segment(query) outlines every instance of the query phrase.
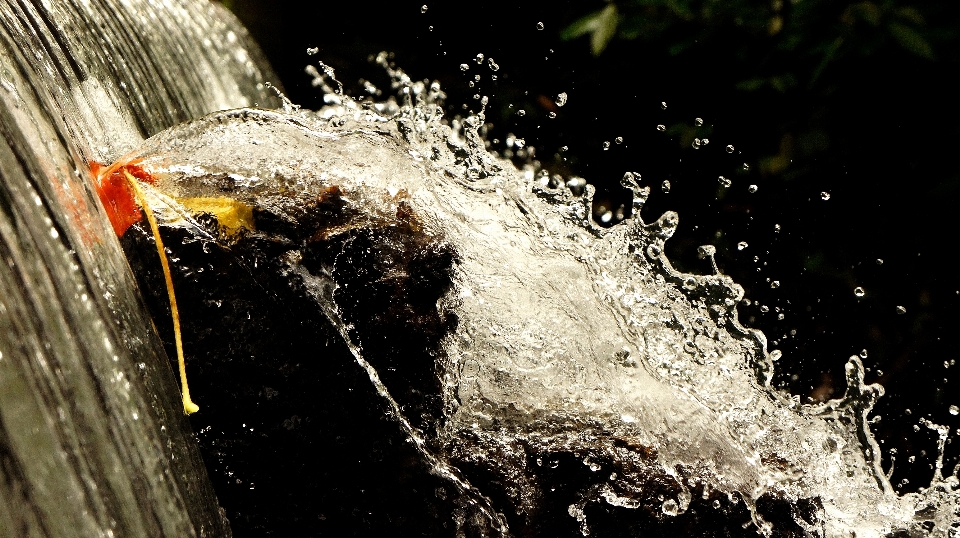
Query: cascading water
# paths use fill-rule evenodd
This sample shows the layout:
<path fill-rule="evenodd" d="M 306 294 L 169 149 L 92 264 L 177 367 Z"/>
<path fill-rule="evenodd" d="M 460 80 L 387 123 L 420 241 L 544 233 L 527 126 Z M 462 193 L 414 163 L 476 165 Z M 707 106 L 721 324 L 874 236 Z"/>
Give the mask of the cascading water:
<path fill-rule="evenodd" d="M 217 505 L 189 428 L 176 403 L 168 397 L 175 384 L 121 251 L 97 201 L 89 172 L 89 161 L 110 162 L 148 136 L 180 122 L 221 108 L 273 103 L 260 84 L 270 75 L 243 29 L 222 7 L 202 2 L 0 2 L 0 128 L 4 140 L 0 152 L 0 384 L 0 536 L 223 536 L 230 530 Z"/>
<path fill-rule="evenodd" d="M 5 484 L 1 522 L 4 535 L 227 534 L 180 413 L 176 390 L 107 224 L 93 197 L 86 162 L 135 162 L 154 177 L 147 196 L 161 220 L 185 317 L 195 398 L 203 409 L 195 418 L 204 452 L 235 533 L 368 533 L 375 530 L 412 529 L 434 535 L 529 535 L 667 533 L 881 536 L 899 532 L 944 534 L 957 526 L 957 478 L 940 474 L 924 493 L 896 497 L 880 466 L 866 417 L 882 388 L 865 384 L 859 359 L 847 362 L 847 394 L 820 406 L 802 405 L 769 386 L 772 364 L 763 334 L 741 326 L 736 313 L 744 291 L 723 274 L 697 275 L 676 271 L 662 252 L 680 217 L 670 211 L 647 224 L 641 211 L 650 193 L 628 172 L 622 184 L 633 191 L 634 217 L 607 230 L 591 222 L 592 187 L 582 197 L 489 155 L 477 131 L 483 116 L 446 124 L 437 106 L 440 90 L 391 70 L 403 106 L 389 100 L 364 109 L 336 94 L 321 112 L 244 110 L 221 112 L 174 126 L 219 108 L 271 103 L 257 83 L 270 75 L 246 60 L 253 52 L 233 25 L 210 30 L 220 49 L 189 34 L 215 18 L 212 4 L 172 4 L 90 12 L 5 9 L 5 131 L 14 148 L 3 157 L 5 264 L 0 369 Z M 92 47 L 75 29 L 136 16 L 155 21 L 178 14 L 181 27 L 155 35 L 154 48 L 131 53 L 123 31 Z M 149 304 L 164 311 L 153 248 L 142 226 L 122 237 Z M 68 80 L 51 87 L 41 77 L 47 64 L 34 65 L 11 46 L 29 20 L 52 69 Z M 222 91 L 194 95 L 193 77 L 163 76 L 170 64 L 221 77 Z M 246 511 L 260 502 L 283 514 L 289 525 L 280 530 Z M 253 479 L 239 464 L 247 457 L 274 459 L 276 468 Z M 389 498 L 400 510 L 363 496 L 387 494 L 375 482 L 409 488 L 409 496 Z M 77 498 L 75 515 L 53 516 L 53 501 Z M 250 216 L 237 220 L 196 200 L 211 200 Z M 145 72 L 104 69 L 141 59 Z M 210 61 L 160 63 L 185 47 L 184 56 Z M 383 474 L 370 481 L 360 475 L 368 465 Z"/>

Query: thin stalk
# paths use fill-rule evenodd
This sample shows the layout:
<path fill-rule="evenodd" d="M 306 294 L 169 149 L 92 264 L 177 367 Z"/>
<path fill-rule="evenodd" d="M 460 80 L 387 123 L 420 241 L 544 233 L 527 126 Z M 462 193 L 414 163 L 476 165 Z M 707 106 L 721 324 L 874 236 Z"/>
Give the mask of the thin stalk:
<path fill-rule="evenodd" d="M 199 411 L 199 407 L 191 400 L 187 381 L 178 310 L 171 275 L 167 258 L 160 234 L 158 224 L 152 211 L 136 178 L 124 169 L 123 173 L 134 192 L 138 203 L 143 209 L 152 231 L 163 270 L 171 310 L 182 391 L 182 398 L 185 414 L 189 415 Z"/>

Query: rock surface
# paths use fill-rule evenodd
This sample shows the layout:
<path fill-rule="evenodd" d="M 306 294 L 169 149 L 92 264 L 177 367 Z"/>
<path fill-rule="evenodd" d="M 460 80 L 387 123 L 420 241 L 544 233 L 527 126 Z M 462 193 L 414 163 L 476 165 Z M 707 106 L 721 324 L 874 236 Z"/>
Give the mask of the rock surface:
<path fill-rule="evenodd" d="M 882 388 L 863 385 L 860 362 L 850 359 L 848 395 L 819 408 L 800 405 L 767 385 L 772 368 L 763 335 L 740 325 L 735 312 L 743 290 L 722 274 L 695 275 L 676 272 L 661 252 L 679 221 L 670 211 L 648 225 L 639 215 L 648 192 L 628 173 L 623 185 L 634 190 L 634 217 L 623 225 L 603 230 L 589 221 L 591 190 L 580 198 L 484 153 L 471 118 L 453 132 L 422 103 L 379 113 L 347 106 L 317 114 L 244 110 L 221 113 L 163 132 L 130 156 L 156 177 L 154 199 L 167 226 L 184 320 L 190 370 L 203 411 L 196 418 L 205 457 L 238 534 L 306 532 L 362 535 L 389 529 L 432 535 L 613 536 L 699 532 L 719 536 L 770 533 L 781 536 L 881 535 L 913 526 L 912 498 L 897 498 L 876 463 L 866 415 Z M 142 229 L 125 237 L 126 247 L 156 313 L 166 308 L 154 253 Z M 238 233 L 220 225 L 216 212 L 190 212 L 176 200 L 221 197 L 251 208 L 253 221 Z"/>

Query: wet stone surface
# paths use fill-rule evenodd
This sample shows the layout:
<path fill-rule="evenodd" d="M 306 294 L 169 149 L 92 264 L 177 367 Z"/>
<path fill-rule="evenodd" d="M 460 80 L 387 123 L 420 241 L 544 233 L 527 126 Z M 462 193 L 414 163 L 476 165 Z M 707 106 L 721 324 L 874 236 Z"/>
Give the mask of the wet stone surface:
<path fill-rule="evenodd" d="M 410 214 L 401 214 L 395 222 L 377 227 L 351 229 L 326 237 L 324 232 L 345 222 L 334 201 L 322 200 L 295 217 L 296 224 L 259 211 L 256 218 L 261 230 L 228 246 L 197 238 L 183 228 L 164 227 L 163 234 L 172 259 L 191 383 L 199 389 L 202 412 L 192 418 L 212 480 L 237 536 L 338 534 L 363 535 L 376 530 L 429 535 L 452 535 L 450 516 L 459 509 L 456 495 L 435 495 L 445 485 L 416 453 L 338 333 L 291 266 L 292 261 L 317 274 L 329 272 L 340 285 L 334 297 L 353 324 L 353 333 L 417 428 L 432 430 L 440 416 L 439 381 L 436 371 L 437 339 L 456 318 L 436 310 L 437 298 L 449 284 L 449 272 L 454 256 L 448 247 L 415 234 Z M 124 236 L 123 245 L 172 358 L 174 354 L 166 292 L 152 237 L 140 225 Z M 215 233 L 216 218 L 209 215 L 199 219 Z M 312 233 L 304 233 L 303 222 L 315 224 Z"/>
<path fill-rule="evenodd" d="M 440 341 L 456 327 L 457 316 L 441 299 L 449 291 L 458 257 L 453 246 L 423 234 L 413 210 L 401 202 L 395 221 L 357 226 L 344 212 L 336 187 L 328 195 L 281 216 L 256 208 L 257 232 L 230 243 L 207 240 L 182 227 L 163 227 L 164 242 L 172 259 L 192 382 L 203 410 L 192 418 L 211 477 L 237 536 L 309 534 L 365 535 L 373 531 L 452 536 L 465 529 L 478 536 L 491 530 L 479 520 L 455 522 L 464 503 L 410 445 L 410 440 L 390 417 L 390 411 L 303 280 L 305 275 L 324 275 L 336 284 L 335 303 L 351 334 L 414 426 L 494 504 L 517 536 L 581 536 L 584 529 L 596 536 L 631 536 L 640 531 L 668 537 L 706 526 L 710 536 L 756 536 L 748 507 L 739 499 L 709 488 L 710 473 L 685 468 L 670 476 L 656 462 L 654 449 L 626 439 L 593 435 L 596 424 L 578 424 L 576 429 L 548 434 L 554 426 L 545 421 L 543 431 L 493 435 L 466 429 L 440 440 L 437 431 L 444 418 L 440 366 L 446 361 Z M 166 292 L 152 237 L 141 223 L 122 238 L 124 247 L 171 357 L 175 355 Z M 758 501 L 759 512 L 787 535 L 804 535 L 793 521 L 799 508 L 814 527 L 819 513 L 816 501 L 787 502 L 769 494 Z M 210 236 L 218 236 L 217 217 L 207 214 L 196 219 Z M 683 512 L 664 514 L 664 499 L 685 498 Z M 575 516 L 578 510 L 591 521 L 588 526 Z M 618 491 L 626 480 L 633 491 Z M 634 501 L 640 491 L 645 502 Z"/>
<path fill-rule="evenodd" d="M 718 270 L 710 244 L 700 248 L 707 275 L 675 271 L 662 248 L 678 228 L 679 216 L 670 211 L 645 223 L 640 213 L 651 190 L 628 172 L 622 183 L 635 194 L 632 218 L 606 230 L 589 220 L 593 188 L 578 194 L 523 175 L 486 153 L 466 120 L 462 137 L 417 107 L 399 108 L 391 119 L 345 108 L 324 116 L 247 110 L 224 112 L 160 133 L 131 157 L 152 174 L 181 313 L 191 386 L 202 411 L 191 418 L 219 497 L 238 536 L 308 535 L 364 536 L 376 533 L 439 536 L 758 536 L 835 536 L 855 528 L 879 534 L 915 527 L 912 504 L 923 499 L 895 497 L 875 460 L 867 419 L 880 387 L 863 384 L 863 365 L 854 357 L 848 363 L 848 394 L 821 406 L 802 406 L 768 386 L 775 356 L 762 334 L 740 324 L 736 309 L 744 290 Z M 167 303 L 153 243 L 139 223 L 122 240 L 162 335 L 171 347 Z M 950 522 L 951 486 L 943 482 L 944 493 L 927 521 Z"/>

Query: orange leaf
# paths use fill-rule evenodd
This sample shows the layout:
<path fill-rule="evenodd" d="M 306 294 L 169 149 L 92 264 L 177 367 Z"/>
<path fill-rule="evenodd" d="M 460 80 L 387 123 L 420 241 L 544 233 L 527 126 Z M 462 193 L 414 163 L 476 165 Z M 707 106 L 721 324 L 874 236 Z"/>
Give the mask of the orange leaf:
<path fill-rule="evenodd" d="M 97 193 L 117 236 L 121 236 L 134 224 L 142 219 L 142 214 L 134 193 L 123 174 L 124 170 L 138 180 L 153 183 L 154 178 L 134 162 L 121 165 L 115 164 L 108 168 L 99 163 L 90 162 L 91 171 L 97 178 Z"/>

